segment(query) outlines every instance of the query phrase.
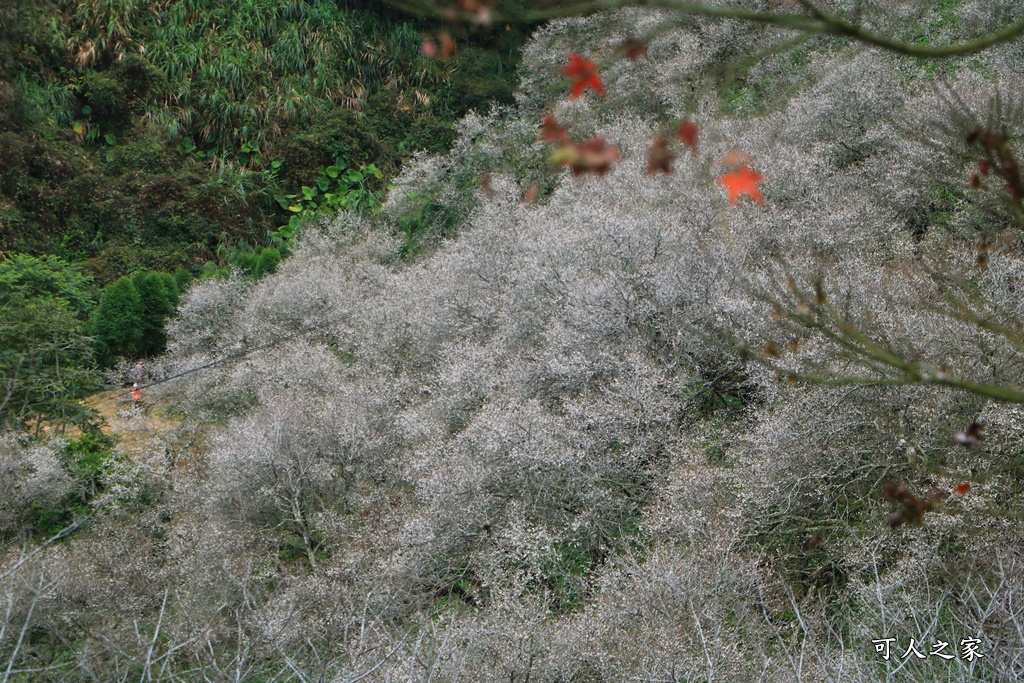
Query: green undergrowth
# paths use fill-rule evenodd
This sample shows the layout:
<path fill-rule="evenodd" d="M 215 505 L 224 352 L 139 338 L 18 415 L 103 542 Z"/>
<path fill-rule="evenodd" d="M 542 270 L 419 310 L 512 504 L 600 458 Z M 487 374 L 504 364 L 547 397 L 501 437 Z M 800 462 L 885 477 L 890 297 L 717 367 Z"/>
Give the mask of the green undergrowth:
<path fill-rule="evenodd" d="M 38 541 L 50 538 L 92 514 L 92 502 L 106 490 L 106 477 L 115 461 L 114 440 L 99 433 L 85 433 L 69 442 L 59 453 L 61 467 L 70 479 L 71 485 L 63 496 L 54 503 L 35 506 L 26 511 L 26 520 L 22 528 Z"/>
<path fill-rule="evenodd" d="M 371 190 L 378 193 L 413 152 L 446 152 L 454 138 L 452 124 L 470 109 L 486 110 L 493 102 L 510 102 L 518 49 L 531 27 L 491 32 L 468 30 L 456 36 L 461 48 L 450 61 L 430 60 L 420 53 L 420 40 L 440 29 L 436 20 L 411 19 L 382 5 L 351 1 L 192 0 L 176 3 L 52 0 L 3 8 L 0 25 L 0 250 L 55 255 L 82 265 L 101 286 L 140 269 L 201 271 L 208 262 L 226 266 L 223 249 L 281 247 L 272 237 L 292 216 L 276 199 L 317 185 L 320 171 L 343 161 L 343 170 L 373 164 L 380 171 Z M 255 274 L 261 271 L 242 258 L 241 268 Z"/>

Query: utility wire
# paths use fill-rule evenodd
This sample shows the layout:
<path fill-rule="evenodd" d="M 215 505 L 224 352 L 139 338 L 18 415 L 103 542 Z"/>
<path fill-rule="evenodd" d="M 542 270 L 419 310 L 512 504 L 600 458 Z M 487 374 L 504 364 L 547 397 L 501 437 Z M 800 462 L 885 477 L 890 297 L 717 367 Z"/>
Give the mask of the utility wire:
<path fill-rule="evenodd" d="M 325 323 L 321 322 L 310 325 L 298 331 L 263 344 L 231 354 L 206 364 L 186 370 L 171 376 L 147 383 L 138 387 L 139 390 L 145 389 L 203 370 L 223 364 L 232 360 L 246 356 L 257 351 L 272 347 L 289 340 L 330 325 L 340 320 L 341 315 Z"/>

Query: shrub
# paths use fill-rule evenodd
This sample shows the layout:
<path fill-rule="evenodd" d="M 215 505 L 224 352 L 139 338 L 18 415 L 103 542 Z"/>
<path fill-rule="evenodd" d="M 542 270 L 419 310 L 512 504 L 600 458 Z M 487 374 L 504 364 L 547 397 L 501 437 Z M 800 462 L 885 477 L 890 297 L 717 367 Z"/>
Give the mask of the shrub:
<path fill-rule="evenodd" d="M 273 273 L 276 269 L 281 260 L 281 254 L 276 248 L 270 247 L 266 247 L 261 250 L 253 266 L 252 272 L 254 277 L 258 278 L 266 274 Z"/>

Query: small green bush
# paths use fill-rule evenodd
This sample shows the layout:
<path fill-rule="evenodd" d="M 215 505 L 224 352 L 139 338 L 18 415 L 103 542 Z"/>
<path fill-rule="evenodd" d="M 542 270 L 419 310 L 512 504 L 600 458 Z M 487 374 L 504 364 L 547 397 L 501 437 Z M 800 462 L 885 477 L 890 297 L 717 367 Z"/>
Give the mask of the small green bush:
<path fill-rule="evenodd" d="M 124 86 L 116 79 L 93 72 L 87 75 L 83 80 L 81 87 L 81 93 L 91 110 L 90 117 L 92 121 L 105 127 L 112 126 L 119 128 L 127 122 L 129 113 L 128 101 Z"/>
<path fill-rule="evenodd" d="M 253 266 L 253 276 L 258 278 L 265 274 L 274 272 L 281 260 L 281 253 L 275 248 L 271 247 L 267 247 L 261 250 Z"/>

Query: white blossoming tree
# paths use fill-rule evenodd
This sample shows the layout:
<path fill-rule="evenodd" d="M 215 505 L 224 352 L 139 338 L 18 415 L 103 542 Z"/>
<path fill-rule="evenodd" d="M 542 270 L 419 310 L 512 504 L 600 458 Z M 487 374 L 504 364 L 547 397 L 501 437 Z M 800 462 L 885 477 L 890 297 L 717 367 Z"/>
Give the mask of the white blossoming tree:
<path fill-rule="evenodd" d="M 164 676 L 164 680 L 731 681 L 1016 680 L 1023 675 L 1019 514 L 1024 508 L 1020 439 L 1024 415 L 1008 393 L 1022 386 L 1014 334 L 1021 269 L 1009 152 L 1019 156 L 1020 130 L 1006 95 L 1020 91 L 1020 44 L 1011 4 L 875 5 L 663 4 L 654 10 L 627 9 L 553 21 L 540 29 L 523 55 L 517 106 L 465 118 L 451 154 L 411 161 L 376 220 L 346 215 L 301 235 L 293 255 L 259 283 L 209 280 L 187 293 L 156 376 L 173 375 L 249 349 L 262 349 L 153 388 L 148 397 L 213 422 L 193 463 L 161 474 L 167 485 L 145 513 L 110 518 L 32 565 L 47 584 L 47 599 L 33 601 L 25 583 L 15 592 L 0 650 L 13 671 L 63 664 L 83 680 Z M 466 1 L 452 7 L 500 28 L 506 6 Z M 959 62 L 924 59 L 960 43 L 970 48 Z M 43 633 L 72 644 L 48 660 Z M 31 620 L 34 650 L 10 637 Z M 963 639 L 977 639 L 983 658 L 964 657 Z M 929 661 L 902 658 L 912 637 Z M 873 641 L 893 638 L 893 655 L 884 659 Z M 88 589 L 119 598 L 105 609 Z M 928 654 L 948 642 L 952 661 Z"/>

